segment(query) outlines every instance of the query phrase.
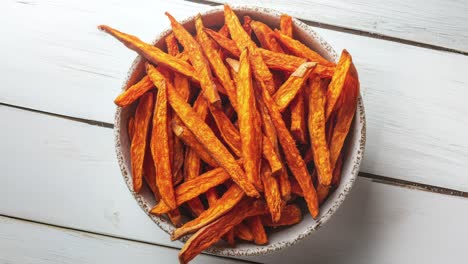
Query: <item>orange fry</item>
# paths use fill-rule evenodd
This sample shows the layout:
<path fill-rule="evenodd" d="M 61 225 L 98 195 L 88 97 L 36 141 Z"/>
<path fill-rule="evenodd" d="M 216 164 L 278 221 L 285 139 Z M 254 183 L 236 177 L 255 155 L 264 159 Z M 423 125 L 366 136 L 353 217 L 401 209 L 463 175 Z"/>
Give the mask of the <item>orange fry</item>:
<path fill-rule="evenodd" d="M 246 219 L 245 221 L 249 228 L 252 232 L 254 240 L 254 243 L 258 245 L 263 245 L 268 243 L 268 238 L 266 234 L 265 230 L 263 226 L 262 221 L 259 215 L 258 215 Z"/>
<path fill-rule="evenodd" d="M 241 157 L 242 153 L 241 138 L 239 132 L 226 115 L 223 111 L 218 108 L 210 107 L 210 111 L 217 126 L 220 132 L 221 136 L 233 152 L 237 157 Z"/>
<path fill-rule="evenodd" d="M 240 65 L 237 80 L 237 93 L 239 108 L 238 117 L 240 136 L 242 145 L 242 155 L 244 158 L 244 166 L 247 177 L 252 184 L 259 190 L 263 189 L 260 177 L 260 171 L 262 144 L 262 132 L 260 126 L 261 126 L 255 100 L 255 96 L 252 83 L 252 75 L 248 58 L 249 51 L 245 48 L 240 57 Z"/>
<path fill-rule="evenodd" d="M 169 18 L 174 34 L 178 40 L 184 48 L 188 53 L 189 59 L 199 77 L 200 81 L 200 85 L 203 91 L 204 96 L 210 104 L 220 105 L 220 98 L 215 84 L 213 78 L 208 62 L 206 58 L 203 54 L 202 48 L 200 46 L 192 36 L 180 23 L 176 21 L 174 17 L 167 12 L 166 11 L 165 15 Z"/>
<path fill-rule="evenodd" d="M 190 96 L 190 85 L 189 81 L 187 77 L 177 72 L 174 72 L 174 78 L 173 82 L 175 87 L 183 98 L 187 101 L 189 100 Z M 178 44 L 174 34 L 170 33 L 165 39 L 169 55 L 176 56 L 180 54 Z"/>
<path fill-rule="evenodd" d="M 308 78 L 313 69 L 316 65 L 316 63 L 310 62 L 306 62 L 300 66 L 276 92 L 273 96 L 273 99 L 276 103 L 280 112 L 283 112 L 290 103 L 296 96 L 301 89 L 303 85 Z"/>
<path fill-rule="evenodd" d="M 151 152 L 154 159 L 154 162 L 157 173 L 156 178 L 156 183 L 162 200 L 172 209 L 176 209 L 176 204 L 173 185 L 170 150 L 168 124 L 168 115 L 167 92 L 167 86 L 164 84 L 158 86 L 158 92 L 153 117 L 153 124 L 151 140 Z"/>
<path fill-rule="evenodd" d="M 135 131 L 134 128 L 134 124 L 135 126 L 134 122 L 134 120 L 135 122 L 134 117 L 130 117 L 128 121 L 128 125 L 127 127 L 129 140 L 131 144 L 131 142 Z"/>
<path fill-rule="evenodd" d="M 229 29 L 225 23 L 218 31 L 217 33 L 218 33 L 225 37 L 228 37 L 230 33 L 229 34 Z"/>
<path fill-rule="evenodd" d="M 161 64 L 175 71 L 185 75 L 197 82 L 199 82 L 199 79 L 195 73 L 194 69 L 191 65 L 186 62 L 182 60 L 172 56 L 149 44 L 143 42 L 135 36 L 124 33 L 105 25 L 102 25 L 97 28 L 108 33 L 124 44 L 124 45 L 133 50 L 149 61 L 154 64 Z"/>
<path fill-rule="evenodd" d="M 278 107 L 266 90 L 262 90 L 262 97 L 277 131 L 279 141 L 283 149 L 284 154 L 289 167 L 292 173 L 296 178 L 304 193 L 304 197 L 311 214 L 314 218 L 318 216 L 319 208 L 317 195 L 305 163 L 302 158 L 296 146 L 295 142 L 287 128 Z"/>
<path fill-rule="evenodd" d="M 303 191 L 302 190 L 297 181 L 293 178 L 290 179 L 291 192 L 299 196 L 303 197 L 304 195 Z"/>
<path fill-rule="evenodd" d="M 283 203 L 281 197 L 280 190 L 278 184 L 277 179 L 272 176 L 270 168 L 265 164 L 262 168 L 262 179 L 265 199 L 267 203 L 273 222 L 275 222 L 279 220 L 281 216 L 281 211 Z"/>
<path fill-rule="evenodd" d="M 298 142 L 302 144 L 306 144 L 306 137 L 307 137 L 305 120 L 304 95 L 302 89 L 293 100 L 290 105 L 291 117 L 291 124 L 290 129 L 293 136 Z"/>
<path fill-rule="evenodd" d="M 192 233 L 201 228 L 207 225 L 215 220 L 233 208 L 244 196 L 244 192 L 236 184 L 232 184 L 229 188 L 217 202 L 215 205 L 209 208 L 205 211 L 198 217 L 186 223 L 181 227 L 176 229 L 171 236 L 171 240 L 175 240 L 187 234 Z"/>
<path fill-rule="evenodd" d="M 185 125 L 189 128 L 196 138 L 206 149 L 217 162 L 246 193 L 248 196 L 259 197 L 260 195 L 253 185 L 248 181 L 244 172 L 231 154 L 219 140 L 208 125 L 195 113 L 188 103 L 183 100 L 172 85 L 168 82 L 166 82 L 164 76 L 162 76 L 155 67 L 150 64 L 146 71 L 157 87 L 166 84 L 168 88 L 168 99 L 173 109 L 181 119 Z"/>
<path fill-rule="evenodd" d="M 146 93 L 141 97 L 135 113 L 134 129 L 134 133 L 131 144 L 131 148 L 130 152 L 131 160 L 132 171 L 133 187 L 135 192 L 140 192 L 142 185 L 142 179 L 143 165 L 146 147 L 147 138 L 151 115 L 154 103 L 153 102 L 153 93 Z"/>
<path fill-rule="evenodd" d="M 197 34 L 197 40 L 202 48 L 215 74 L 219 79 L 221 83 L 226 91 L 230 101 L 231 105 L 237 110 L 237 101 L 236 88 L 230 76 L 229 72 L 224 63 L 222 58 L 219 53 L 216 47 L 214 47 L 218 45 L 205 33 L 203 23 L 200 15 L 195 19 L 195 23 Z"/>
<path fill-rule="evenodd" d="M 292 192 L 291 188 L 291 184 L 290 182 L 288 173 L 286 169 L 283 169 L 281 173 L 278 178 L 278 180 L 280 188 L 281 196 L 284 201 L 289 201 L 291 197 L 291 192 Z"/>
<path fill-rule="evenodd" d="M 295 204 L 289 204 L 291 205 L 286 205 L 283 209 L 281 213 L 281 218 L 277 221 L 275 222 L 270 219 L 272 218 L 267 215 L 263 215 L 261 218 L 264 225 L 270 227 L 275 227 L 293 225 L 299 223 L 302 219 L 302 213 L 299 207 Z"/>
<path fill-rule="evenodd" d="M 286 36 L 293 37 L 293 26 L 292 17 L 288 15 L 284 14 L 283 13 L 280 17 L 280 29 L 281 33 L 285 34 Z"/>
<path fill-rule="evenodd" d="M 189 238 L 179 253 L 179 260 L 181 264 L 186 264 L 205 249 L 217 242 L 221 237 L 234 227 L 243 221 L 245 218 L 263 214 L 266 210 L 265 204 L 261 201 L 253 201 L 250 199 L 245 199 L 229 212 L 217 220 L 200 230 Z"/>
<path fill-rule="evenodd" d="M 139 98 L 145 93 L 150 90 L 154 87 L 154 85 L 151 81 L 147 75 L 145 75 L 142 79 L 135 84 L 131 86 L 119 95 L 114 101 L 115 104 L 121 107 L 123 107 L 127 106 L 131 104 Z"/>
<path fill-rule="evenodd" d="M 308 126 L 314 161 L 319 183 L 322 185 L 326 186 L 330 185 L 332 177 L 332 169 L 330 163 L 330 153 L 328 147 L 326 136 L 325 115 L 325 101 L 326 87 L 320 79 L 319 77 L 315 77 L 311 82 L 309 86 L 309 98 L 308 102 L 309 106 Z"/>
<path fill-rule="evenodd" d="M 178 206 L 204 193 L 211 188 L 219 185 L 229 179 L 229 175 L 221 168 L 216 168 L 190 180 L 184 182 L 175 188 L 175 198 L 177 206 Z M 151 211 L 152 214 L 160 215 L 161 214 L 166 213 L 171 209 L 164 203 L 158 203 Z"/>
<path fill-rule="evenodd" d="M 345 50 L 343 50 L 342 54 L 338 63 L 336 67 L 335 72 L 329 85 L 326 96 L 326 103 L 327 101 L 326 110 L 326 121 L 329 118 L 342 91 L 345 84 L 345 81 L 349 73 L 352 63 L 352 59 L 350 54 Z"/>
<path fill-rule="evenodd" d="M 265 136 L 264 135 L 262 139 L 262 143 L 263 151 L 262 149 L 263 157 L 267 160 L 269 167 L 270 165 L 271 173 L 274 177 L 275 176 L 282 172 L 283 168 L 283 166 L 281 160 L 269 138 Z"/>
<path fill-rule="evenodd" d="M 312 50 L 305 45 L 299 41 L 292 38 L 284 34 L 277 30 L 275 30 L 274 34 L 277 39 L 293 54 L 300 57 L 308 59 L 312 62 L 316 62 L 325 66 L 333 66 L 335 64 L 327 60 L 320 55 L 316 52 Z"/>
<path fill-rule="evenodd" d="M 241 222 L 241 223 L 234 227 L 234 233 L 236 237 L 242 240 L 249 241 L 253 241 L 253 235 L 251 231 L 246 224 L 245 224 Z"/>
<path fill-rule="evenodd" d="M 250 24 L 262 47 L 269 50 L 276 52 L 284 53 L 284 51 L 273 35 L 273 31 L 270 27 L 263 23 L 258 21 L 252 21 Z"/>
<path fill-rule="evenodd" d="M 223 35 L 215 31 L 208 28 L 204 28 L 204 30 L 216 43 L 236 57 L 239 57 L 241 52 L 234 41 Z"/>
<path fill-rule="evenodd" d="M 238 49 L 242 49 L 249 48 L 249 59 L 252 66 L 254 75 L 256 79 L 260 84 L 262 88 L 267 90 L 271 95 L 276 90 L 272 74 L 271 73 L 266 65 L 255 44 L 250 37 L 245 31 L 240 23 L 238 18 L 231 8 L 226 4 L 224 6 L 225 22 L 228 26 L 232 39 L 236 42 Z"/>

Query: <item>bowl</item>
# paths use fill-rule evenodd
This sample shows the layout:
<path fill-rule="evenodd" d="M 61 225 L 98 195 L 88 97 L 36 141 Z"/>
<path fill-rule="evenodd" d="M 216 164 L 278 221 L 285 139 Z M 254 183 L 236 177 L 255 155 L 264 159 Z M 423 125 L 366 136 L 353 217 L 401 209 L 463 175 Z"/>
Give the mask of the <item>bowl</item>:
<path fill-rule="evenodd" d="M 317 219 L 313 219 L 309 213 L 305 213 L 302 221 L 296 225 L 276 230 L 269 234 L 269 245 L 259 245 L 239 242 L 234 249 L 221 242 L 206 250 L 206 252 L 222 256 L 249 256 L 266 254 L 286 248 L 300 241 L 312 233 L 328 221 L 340 206 L 350 191 L 357 176 L 364 152 L 365 140 L 365 114 L 362 99 L 359 95 L 355 117 L 344 147 L 344 155 L 341 182 L 337 189 L 328 198 L 321 207 L 320 213 Z M 129 150 L 130 146 L 126 125 L 129 117 L 135 110 L 135 105 L 123 108 L 118 107 L 116 111 L 114 132 L 117 157 L 124 180 L 139 205 L 160 228 L 169 234 L 176 228 L 165 217 L 152 215 L 148 212 L 157 203 L 148 188 L 143 188 L 139 194 L 133 191 Z M 329 60 L 337 62 L 338 56 L 331 46 L 315 32 L 313 28 L 294 18 L 294 36 L 308 46 Z M 279 20 L 281 13 L 270 9 L 247 6 L 231 6 L 239 17 L 249 15 L 252 19 L 261 21 L 273 28 L 279 28 Z M 223 7 L 219 6 L 201 13 L 205 27 L 219 27 L 223 25 L 224 21 Z M 142 59 L 139 55 L 133 63 L 129 71 L 128 76 L 124 84 L 123 89 L 135 83 L 144 76 L 145 71 Z M 154 45 L 160 48 L 165 48 L 164 38 L 171 32 L 170 27 L 155 38 Z M 195 15 L 180 22 L 191 32 L 195 31 L 193 22 Z M 187 240 L 186 236 L 180 240 Z"/>

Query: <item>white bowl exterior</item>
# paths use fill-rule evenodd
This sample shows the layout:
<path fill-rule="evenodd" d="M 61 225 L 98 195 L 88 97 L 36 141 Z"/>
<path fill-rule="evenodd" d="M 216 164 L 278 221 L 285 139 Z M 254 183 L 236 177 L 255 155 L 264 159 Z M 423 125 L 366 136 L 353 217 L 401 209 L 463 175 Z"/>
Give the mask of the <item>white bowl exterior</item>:
<path fill-rule="evenodd" d="M 246 243 L 238 243 L 235 248 L 226 247 L 221 242 L 205 251 L 209 253 L 225 256 L 249 256 L 267 254 L 287 247 L 296 243 L 316 230 L 330 218 L 342 203 L 349 192 L 357 176 L 364 152 L 365 142 L 365 113 L 362 98 L 359 97 L 356 113 L 345 147 L 345 156 L 343 164 L 341 183 L 320 208 L 320 215 L 314 220 L 308 213 L 304 214 L 303 220 L 298 224 L 272 232 L 269 236 L 269 244 L 262 246 Z M 129 151 L 130 147 L 127 130 L 128 117 L 134 112 L 135 106 L 123 108 L 118 107 L 115 116 L 115 125 L 114 129 L 117 158 L 125 181 L 129 189 L 141 207 L 159 227 L 169 234 L 176 228 L 165 217 L 152 216 L 149 212 L 156 202 L 149 188 L 143 188 L 140 194 L 134 193 L 132 183 L 130 159 Z M 294 37 L 313 49 L 331 61 L 337 61 L 337 54 L 329 44 L 324 40 L 309 26 L 294 18 Z M 279 28 L 279 18 L 281 13 L 270 9 L 247 6 L 231 6 L 239 17 L 249 15 L 252 19 L 261 21 L 275 28 Z M 220 27 L 224 22 L 223 6 L 219 6 L 202 13 L 204 24 L 208 27 Z M 139 55 L 130 69 L 128 77 L 124 84 L 123 89 L 133 84 L 144 75 L 144 67 Z M 168 29 L 159 35 L 154 43 L 158 48 L 164 48 L 164 37 L 170 33 L 172 29 Z M 193 20 L 195 15 L 180 22 L 190 31 L 194 32 Z M 187 240 L 186 236 L 181 240 Z"/>

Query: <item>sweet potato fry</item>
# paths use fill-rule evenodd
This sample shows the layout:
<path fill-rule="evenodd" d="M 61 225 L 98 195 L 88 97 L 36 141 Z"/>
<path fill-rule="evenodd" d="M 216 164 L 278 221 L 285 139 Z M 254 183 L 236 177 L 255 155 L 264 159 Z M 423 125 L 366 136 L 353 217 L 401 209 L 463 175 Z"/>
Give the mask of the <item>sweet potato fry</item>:
<path fill-rule="evenodd" d="M 171 164 L 171 157 L 169 140 L 168 121 L 167 87 L 165 84 L 158 86 L 158 93 L 153 115 L 151 143 L 151 152 L 154 159 L 154 162 L 157 173 L 156 178 L 156 183 L 162 200 L 172 209 L 177 209 L 174 192 L 173 183 Z"/>
<path fill-rule="evenodd" d="M 263 23 L 258 21 L 252 21 L 250 24 L 262 47 L 269 50 L 276 52 L 284 53 L 284 51 L 273 35 L 273 31 L 270 27 Z"/>
<path fill-rule="evenodd" d="M 123 107 L 127 106 L 131 104 L 139 98 L 145 93 L 155 87 L 154 86 L 154 85 L 151 81 L 148 76 L 145 75 L 142 79 L 135 84 L 131 86 L 126 90 L 119 95 L 114 101 L 115 104 L 121 107 Z"/>
<path fill-rule="evenodd" d="M 261 217 L 263 225 L 270 227 L 275 227 L 293 225 L 299 223 L 302 219 L 302 213 L 299 207 L 295 204 L 289 204 L 284 207 L 281 213 L 281 217 L 278 221 L 274 222 L 269 215 L 264 215 Z"/>
<path fill-rule="evenodd" d="M 356 70 L 352 64 L 350 72 L 347 77 L 345 83 L 342 93 L 343 98 L 343 102 L 340 108 L 336 114 L 336 121 L 331 142 L 330 149 L 330 165 L 334 168 L 337 160 L 340 154 L 345 140 L 348 133 L 353 120 L 356 109 L 357 102 L 359 94 L 359 82 Z"/>
<path fill-rule="evenodd" d="M 300 66 L 276 92 L 273 96 L 273 99 L 277 105 L 279 110 L 283 112 L 290 103 L 296 96 L 301 89 L 303 85 L 308 78 L 313 69 L 316 65 L 316 63 L 310 62 L 306 62 Z"/>
<path fill-rule="evenodd" d="M 243 27 L 245 31 L 248 35 L 250 37 L 252 33 L 252 29 L 251 24 L 252 20 L 250 16 L 244 16 L 243 18 L 243 22 L 242 27 Z"/>
<path fill-rule="evenodd" d="M 134 129 L 134 117 L 130 117 L 128 121 L 128 126 L 127 126 L 129 141 L 131 143 L 135 130 Z"/>
<path fill-rule="evenodd" d="M 281 33 L 285 34 L 286 36 L 293 37 L 293 26 L 292 17 L 288 15 L 284 14 L 283 13 L 280 17 L 280 29 Z"/>
<path fill-rule="evenodd" d="M 166 16 L 169 18 L 174 34 L 178 40 L 184 48 L 188 53 L 190 61 L 199 77 L 200 81 L 200 85 L 203 91 L 203 94 L 209 103 L 214 104 L 220 107 L 220 98 L 215 84 L 213 78 L 209 64 L 200 46 L 190 33 L 178 22 L 177 22 L 173 16 L 166 12 Z"/>
<path fill-rule="evenodd" d="M 263 189 L 260 177 L 260 172 L 262 144 L 262 135 L 261 126 L 257 110 L 252 81 L 252 75 L 249 60 L 249 50 L 245 49 L 240 56 L 240 65 L 237 79 L 238 81 L 237 90 L 237 94 L 239 106 L 238 117 L 240 136 L 242 145 L 242 155 L 244 158 L 244 166 L 247 177 L 252 184 L 259 190 Z"/>
<path fill-rule="evenodd" d="M 220 46 L 236 57 L 239 57 L 241 52 L 234 41 L 223 35 L 215 31 L 208 28 L 204 28 L 204 31 Z"/>
<path fill-rule="evenodd" d="M 217 127 L 220 132 L 221 136 L 230 148 L 234 154 L 238 157 L 242 157 L 242 151 L 241 138 L 239 132 L 226 115 L 223 111 L 218 108 L 214 107 L 210 107 L 210 111 L 212 115 Z"/>
<path fill-rule="evenodd" d="M 291 124 L 290 129 L 293 136 L 298 142 L 302 144 L 306 144 L 307 132 L 305 119 L 304 96 L 302 89 L 293 100 L 290 105 L 291 117 Z"/>
<path fill-rule="evenodd" d="M 214 207 L 219 198 L 217 192 L 215 188 L 211 188 L 206 192 L 206 196 L 208 203 L 209 207 Z"/>
<path fill-rule="evenodd" d="M 307 170 L 306 165 L 301 156 L 296 146 L 295 142 L 287 128 L 278 107 L 266 90 L 262 90 L 262 97 L 274 124 L 277 132 L 279 141 L 283 149 L 284 155 L 291 171 L 297 180 L 303 191 L 305 196 L 304 197 L 311 214 L 314 218 L 318 216 L 319 210 L 317 194 L 312 182 L 312 180 Z"/>
<path fill-rule="evenodd" d="M 291 178 L 290 181 L 291 191 L 292 193 L 302 197 L 304 196 L 304 194 L 302 190 L 297 181 L 293 178 Z"/>
<path fill-rule="evenodd" d="M 271 171 L 267 164 L 262 165 L 262 171 L 261 173 L 263 185 L 265 199 L 267 203 L 271 217 L 274 223 L 279 220 L 281 216 L 281 211 L 283 204 L 279 187 L 277 179 L 272 176 Z"/>
<path fill-rule="evenodd" d="M 143 165 L 145 153 L 147 138 L 148 127 L 149 127 L 152 110 L 154 105 L 153 94 L 151 93 L 146 93 L 141 97 L 135 113 L 134 130 L 134 135 L 132 139 L 130 152 L 131 160 L 132 171 L 133 187 L 135 192 L 140 192 L 142 185 L 142 179 Z"/>
<path fill-rule="evenodd" d="M 195 23 L 197 35 L 197 40 L 202 48 L 212 68 L 214 73 L 219 79 L 221 83 L 226 91 L 231 104 L 237 111 L 237 99 L 236 88 L 231 78 L 228 70 L 223 62 L 223 60 L 215 46 L 217 45 L 206 33 L 204 30 L 204 26 L 200 15 L 195 19 Z"/>
<path fill-rule="evenodd" d="M 196 138 L 190 130 L 181 123 L 177 122 L 178 121 L 173 120 L 172 124 L 172 128 L 174 132 L 174 134 L 180 138 L 184 143 L 192 149 L 196 151 L 194 152 L 205 162 L 212 167 L 217 167 L 218 164 L 217 161 L 212 158 L 206 149 Z"/>
<path fill-rule="evenodd" d="M 229 175 L 221 168 L 216 168 L 190 180 L 184 182 L 175 188 L 175 198 L 177 206 L 178 206 L 204 193 L 211 188 L 219 185 L 229 179 Z M 158 215 L 166 213 L 171 209 L 164 203 L 158 203 L 151 211 L 151 213 Z"/>
<path fill-rule="evenodd" d="M 257 48 L 255 44 L 251 39 L 249 35 L 243 29 L 236 15 L 230 7 L 226 3 L 224 6 L 225 22 L 228 26 L 232 39 L 236 42 L 238 49 L 242 49 L 249 48 L 249 59 L 252 66 L 254 75 L 256 79 L 260 84 L 262 88 L 267 90 L 271 95 L 276 90 L 274 82 L 273 77 L 267 66 L 264 62 L 262 57 Z"/>
<path fill-rule="evenodd" d="M 281 196 L 284 201 L 289 201 L 291 197 L 291 184 L 290 182 L 288 173 L 286 169 L 284 168 L 280 174 L 278 178 L 278 182 L 280 187 Z"/>
<path fill-rule="evenodd" d="M 177 72 L 174 72 L 174 78 L 173 82 L 175 87 L 181 96 L 182 97 L 187 101 L 189 100 L 190 96 L 190 85 L 189 81 L 187 77 Z M 165 39 L 169 55 L 176 56 L 180 54 L 178 44 L 174 34 L 170 33 Z"/>
<path fill-rule="evenodd" d="M 171 240 L 175 240 L 187 234 L 192 233 L 201 228 L 207 225 L 215 220 L 233 208 L 246 195 L 239 186 L 233 183 L 229 188 L 218 201 L 215 205 L 211 207 L 206 210 L 198 217 L 186 223 L 181 227 L 176 229 L 171 236 Z"/>
<path fill-rule="evenodd" d="M 179 260 L 181 264 L 186 264 L 205 249 L 215 243 L 225 234 L 235 226 L 242 222 L 245 218 L 263 214 L 267 210 L 265 205 L 261 200 L 253 201 L 249 199 L 245 199 L 229 212 L 217 220 L 205 227 L 199 230 L 198 232 L 191 236 L 179 253 Z"/>
<path fill-rule="evenodd" d="M 251 231 L 247 225 L 241 222 L 236 226 L 234 228 L 234 233 L 236 237 L 242 240 L 249 241 L 253 241 L 253 235 Z"/>
<path fill-rule="evenodd" d="M 326 103 L 327 101 L 326 110 L 326 121 L 329 118 L 342 91 L 345 84 L 345 81 L 349 73 L 352 62 L 351 55 L 345 50 L 343 50 L 339 61 L 336 67 L 335 72 L 329 85 L 326 96 Z"/>
<path fill-rule="evenodd" d="M 268 163 L 270 167 L 271 172 L 272 176 L 276 176 L 282 173 L 283 167 L 281 160 L 269 138 L 264 135 L 262 139 L 262 145 L 263 151 L 262 149 L 263 156 Z"/>
<path fill-rule="evenodd" d="M 318 180 L 321 185 L 328 186 L 330 185 L 332 177 L 332 169 L 330 163 L 330 154 L 326 138 L 325 113 L 326 88 L 323 84 L 319 77 L 316 77 L 311 80 L 309 87 L 309 98 L 308 102 L 309 108 L 308 125 L 310 138 L 315 166 L 317 172 Z"/>
<path fill-rule="evenodd" d="M 284 34 L 277 30 L 275 30 L 274 34 L 277 39 L 293 54 L 300 57 L 308 59 L 312 62 L 316 62 L 325 66 L 333 66 L 335 64 L 327 60 L 320 55 L 316 52 L 312 50 L 305 45 L 299 41 L 292 38 Z"/>
<path fill-rule="evenodd" d="M 192 66 L 186 62 L 182 60 L 172 56 L 149 44 L 143 42 L 135 36 L 124 33 L 105 25 L 102 25 L 97 28 L 108 33 L 124 44 L 124 45 L 133 50 L 149 61 L 154 64 L 161 64 L 173 70 L 191 78 L 193 80 L 197 82 L 200 81 Z"/>
<path fill-rule="evenodd" d="M 225 37 L 229 37 L 229 29 L 225 23 L 218 31 L 217 33 L 218 33 Z"/>
<path fill-rule="evenodd" d="M 185 125 L 189 128 L 196 138 L 206 149 L 213 159 L 217 161 L 217 162 L 246 193 L 248 196 L 259 197 L 259 193 L 251 183 L 247 179 L 244 172 L 223 144 L 219 140 L 208 125 L 194 112 L 190 105 L 183 101 L 183 100 L 172 85 L 168 82 L 166 83 L 165 79 L 157 70 L 154 66 L 149 65 L 147 72 L 150 77 L 157 87 L 163 85 L 167 84 L 168 90 L 168 99 L 173 109 L 181 119 Z"/>
<path fill-rule="evenodd" d="M 268 243 L 268 238 L 262 223 L 261 216 L 257 215 L 246 219 L 245 221 L 247 225 L 252 232 L 254 240 L 254 243 L 258 245 L 263 245 Z"/>

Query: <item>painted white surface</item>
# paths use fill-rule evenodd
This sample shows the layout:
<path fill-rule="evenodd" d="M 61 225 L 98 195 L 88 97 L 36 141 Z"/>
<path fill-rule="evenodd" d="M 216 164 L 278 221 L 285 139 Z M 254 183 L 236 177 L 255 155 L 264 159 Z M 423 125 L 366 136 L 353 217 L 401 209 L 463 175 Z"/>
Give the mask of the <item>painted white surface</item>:
<path fill-rule="evenodd" d="M 59 264 L 78 263 L 82 264 L 89 263 L 110 263 L 119 264 L 138 263 L 142 264 L 146 263 L 150 264 L 161 263 L 178 263 L 177 256 L 178 250 L 174 249 L 125 240 L 49 226 L 41 224 L 33 223 L 0 216 L 0 263 L 21 264 L 32 263 L 36 264 L 55 263 Z M 191 263 L 243 263 L 245 262 L 204 255 L 200 255 Z"/>
<path fill-rule="evenodd" d="M 0 18 L 0 34 L 11 37 L 2 39 L 0 53 L 5 63 L 0 63 L 0 102 L 77 117 L 107 122 L 112 122 L 115 108 L 112 101 L 118 93 L 127 69 L 135 55 L 109 36 L 97 31 L 96 25 L 106 23 L 139 36 L 144 40 L 148 41 L 169 24 L 163 12 L 167 10 L 180 19 L 209 7 L 203 5 L 181 1 L 142 1 L 137 4 L 126 1 L 86 1 L 68 1 L 64 3 L 39 1 L 26 3 L 10 1 L 0 3 L 4 14 Z M 467 56 L 422 48 L 323 29 L 316 30 L 337 49 L 347 48 L 353 56 L 360 74 L 368 123 L 368 137 L 365 157 L 362 168 L 364 172 L 460 190 L 468 191 L 468 140 L 466 136 L 468 108 L 465 99 L 468 95 Z M 275 1 L 273 5 L 279 5 L 280 1 Z"/>
<path fill-rule="evenodd" d="M 73 228 L 170 246 L 180 246 L 180 243 L 170 242 L 167 235 L 158 229 L 142 211 L 129 193 L 122 179 L 114 155 L 112 130 L 59 118 L 6 107 L 0 107 L 0 119 L 10 127 L 0 130 L 0 138 L 5 139 L 0 150 L 0 166 L 3 170 L 0 188 L 0 214 L 13 216 Z M 438 263 L 450 256 L 451 261 L 462 260 L 466 255 L 464 249 L 468 241 L 468 229 L 464 228 L 468 214 L 468 199 L 407 189 L 374 182 L 360 177 L 349 197 L 331 220 L 314 235 L 291 249 L 269 256 L 250 258 L 255 261 L 271 263 L 309 263 L 312 259 L 322 263 L 409 263 L 413 262 Z M 75 244 L 63 243 L 65 247 L 75 248 Z"/>
<path fill-rule="evenodd" d="M 466 52 L 468 51 L 468 2 L 461 0 L 432 0 L 428 1 L 420 0 L 409 1 L 405 0 L 350 0 L 346 1 L 338 0 L 291 0 L 285 1 L 263 0 L 234 0 L 228 1 L 212 0 L 212 2 L 236 4 L 245 4 L 272 8 L 302 19 L 327 24 L 333 26 L 373 33 L 411 41 L 440 46 Z"/>

